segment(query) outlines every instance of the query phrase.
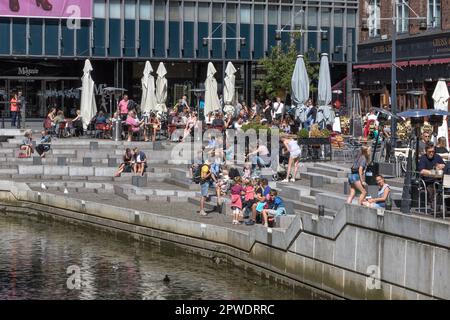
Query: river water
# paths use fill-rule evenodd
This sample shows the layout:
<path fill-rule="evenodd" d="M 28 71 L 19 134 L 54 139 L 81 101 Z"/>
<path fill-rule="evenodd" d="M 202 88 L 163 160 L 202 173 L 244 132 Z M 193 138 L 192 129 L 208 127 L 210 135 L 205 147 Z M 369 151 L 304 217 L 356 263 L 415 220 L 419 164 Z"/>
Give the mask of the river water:
<path fill-rule="evenodd" d="M 145 242 L 140 242 L 90 228 L 64 224 L 60 222 L 31 219 L 24 217 L 0 215 L 0 299 L 198 299 L 310 299 L 315 296 L 310 290 L 280 284 L 261 277 L 253 272 L 246 271 L 223 261 L 216 263 L 213 259 L 201 257 L 170 245 L 160 246 Z M 164 281 L 166 274 L 170 280 Z"/>

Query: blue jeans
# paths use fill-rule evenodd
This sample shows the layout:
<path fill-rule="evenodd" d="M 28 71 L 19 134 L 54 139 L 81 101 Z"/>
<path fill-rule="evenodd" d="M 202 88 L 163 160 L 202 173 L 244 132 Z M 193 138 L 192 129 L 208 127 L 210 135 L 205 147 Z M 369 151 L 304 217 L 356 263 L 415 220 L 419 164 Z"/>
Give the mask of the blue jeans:
<path fill-rule="evenodd" d="M 384 208 L 386 207 L 385 202 L 376 202 L 378 203 L 374 203 L 373 208 Z"/>
<path fill-rule="evenodd" d="M 260 156 L 254 155 L 252 156 L 251 157 L 252 169 L 255 169 L 257 165 L 258 166 L 261 167 L 265 167 L 269 166 L 270 162 L 266 163 Z"/>
<path fill-rule="evenodd" d="M 350 185 L 352 185 L 356 182 L 360 180 L 360 176 L 359 173 L 351 173 L 349 174 L 348 175 L 348 181 Z"/>
<path fill-rule="evenodd" d="M 210 187 L 214 187 L 214 185 L 213 181 L 210 180 L 200 184 L 201 190 L 201 196 L 206 197 L 208 196 L 208 192 Z"/>
<path fill-rule="evenodd" d="M 20 112 L 15 111 L 11 111 L 11 127 L 15 127 L 16 125 L 16 120 L 17 122 L 17 127 L 21 127 L 20 126 L 21 115 Z"/>

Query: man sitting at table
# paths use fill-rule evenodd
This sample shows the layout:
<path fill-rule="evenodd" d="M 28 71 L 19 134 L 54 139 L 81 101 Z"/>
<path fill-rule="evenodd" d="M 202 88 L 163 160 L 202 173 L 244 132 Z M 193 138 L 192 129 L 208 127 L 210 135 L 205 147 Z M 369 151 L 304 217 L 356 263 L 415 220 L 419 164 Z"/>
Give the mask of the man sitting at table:
<path fill-rule="evenodd" d="M 420 158 L 418 166 L 418 170 L 420 173 L 421 178 L 422 178 L 426 185 L 428 198 L 428 202 L 430 202 L 433 209 L 434 203 L 434 194 L 435 190 L 434 187 L 434 183 L 440 181 L 431 170 L 444 170 L 445 164 L 441 156 L 435 153 L 435 149 L 434 144 L 430 143 L 425 146 L 425 153 Z"/>

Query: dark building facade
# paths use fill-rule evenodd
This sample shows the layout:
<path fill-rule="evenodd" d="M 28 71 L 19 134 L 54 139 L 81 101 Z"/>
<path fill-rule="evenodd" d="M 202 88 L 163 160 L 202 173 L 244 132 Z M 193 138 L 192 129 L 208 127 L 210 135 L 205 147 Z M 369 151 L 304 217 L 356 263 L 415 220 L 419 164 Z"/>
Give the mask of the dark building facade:
<path fill-rule="evenodd" d="M 125 87 L 136 101 L 140 101 L 140 80 L 145 61 L 150 60 L 155 71 L 160 61 L 164 62 L 168 72 L 167 77 L 169 82 L 168 105 L 172 104 L 182 93 L 201 86 L 206 78 L 207 62 L 213 61 L 218 71 L 216 75 L 220 88 L 222 81 L 222 62 L 232 61 L 238 70 L 236 77 L 239 95 L 248 101 L 256 95 L 251 81 L 262 75 L 256 66 L 258 60 L 269 54 L 270 48 L 278 43 L 288 44 L 295 40 L 299 53 L 309 54 L 311 61 L 318 61 L 319 52 L 328 52 L 331 57 L 333 83 L 345 76 L 345 58 L 343 52 L 335 49 L 353 43 L 353 57 L 356 57 L 356 40 L 359 35 L 357 28 L 358 0 L 325 1 L 271 0 L 217 0 L 213 1 L 195 0 L 93 0 L 93 19 L 82 20 L 77 29 L 68 28 L 68 20 L 59 19 L 0 17 L 0 98 L 7 101 L 14 90 L 23 90 L 29 102 L 28 116 L 44 116 L 49 106 L 55 104 L 64 109 L 66 113 L 76 108 L 84 59 L 89 58 L 94 68 L 93 77 L 99 93 L 104 86 Z M 313 31 L 327 30 L 328 38 L 323 41 L 319 32 L 304 33 L 297 41 L 287 33 L 282 33 L 281 41 L 276 39 L 276 30 L 300 29 Z M 226 38 L 224 45 L 220 39 L 210 40 L 204 45 L 204 37 Z M 244 44 L 238 39 L 229 38 L 245 38 Z M 347 35 L 351 32 L 351 40 Z"/>
<path fill-rule="evenodd" d="M 397 104 L 400 111 L 410 108 L 419 107 L 425 108 L 433 106 L 432 95 L 438 78 L 450 79 L 450 0 L 399 0 L 396 5 L 397 27 L 396 55 L 397 77 Z M 392 0 L 360 0 L 359 26 L 366 24 L 367 30 L 360 29 L 358 51 L 358 62 L 354 67 L 356 85 L 362 89 L 362 98 L 363 110 L 367 111 L 371 107 L 378 107 L 388 103 L 391 88 L 392 28 L 392 21 L 379 19 L 392 17 L 393 9 Z M 426 26 L 426 31 L 419 28 L 421 23 Z M 408 19 L 419 16 L 424 19 Z"/>

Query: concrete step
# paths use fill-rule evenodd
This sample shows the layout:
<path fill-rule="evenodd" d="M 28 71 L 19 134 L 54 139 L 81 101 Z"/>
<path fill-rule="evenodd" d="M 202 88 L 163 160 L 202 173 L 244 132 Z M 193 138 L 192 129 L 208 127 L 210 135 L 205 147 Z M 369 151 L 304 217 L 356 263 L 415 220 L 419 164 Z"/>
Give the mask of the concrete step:
<path fill-rule="evenodd" d="M 304 186 L 290 184 L 278 182 L 276 182 L 276 189 L 279 189 L 281 194 L 283 198 L 297 200 L 301 198 L 303 196 L 309 196 L 310 194 L 309 188 Z"/>
<path fill-rule="evenodd" d="M 213 197 L 211 197 L 209 202 L 205 202 L 205 211 L 217 210 L 216 203 L 216 199 Z M 199 209 L 200 207 L 200 197 L 188 197 L 188 202 L 198 206 Z M 230 205 L 224 204 L 223 208 L 224 210 L 223 214 L 230 216 L 232 215 L 231 207 L 229 206 Z M 213 211 L 212 214 L 217 214 L 217 211 Z"/>
<path fill-rule="evenodd" d="M 301 202 L 313 205 L 316 205 L 316 198 L 313 196 L 301 196 L 299 200 Z"/>
<path fill-rule="evenodd" d="M 320 168 L 330 170 L 339 171 L 347 173 L 350 173 L 350 168 L 334 164 L 334 163 L 332 164 L 316 162 L 313 166 L 317 168 Z"/>
<path fill-rule="evenodd" d="M 323 177 L 324 183 L 329 184 L 340 184 L 348 180 L 345 178 L 332 177 L 322 174 L 315 173 L 309 172 L 304 172 L 304 171 L 300 173 L 300 177 L 303 179 L 310 179 L 310 177 L 314 176 L 318 176 Z"/>
<path fill-rule="evenodd" d="M 307 172 L 319 174 L 330 177 L 343 178 L 347 177 L 347 173 L 342 171 L 330 169 L 321 168 L 317 167 L 307 167 Z"/>
<path fill-rule="evenodd" d="M 179 187 L 189 190 L 193 190 L 196 191 L 200 190 L 200 185 L 198 184 L 193 183 L 188 177 L 187 179 L 189 180 L 183 180 L 183 181 L 172 178 L 165 178 L 163 181 L 167 183 L 172 184 Z"/>
<path fill-rule="evenodd" d="M 18 172 L 18 170 L 16 169 L 10 168 L 12 169 L 8 168 L 4 168 L 0 169 L 0 174 L 17 174 Z"/>
<path fill-rule="evenodd" d="M 313 214 L 318 214 L 318 205 L 305 202 L 301 201 L 290 200 L 286 200 L 286 202 L 291 202 L 295 211 L 300 211 L 307 212 Z M 336 211 L 329 208 L 325 207 L 324 214 L 330 216 L 334 217 L 335 216 L 337 212 Z"/>

